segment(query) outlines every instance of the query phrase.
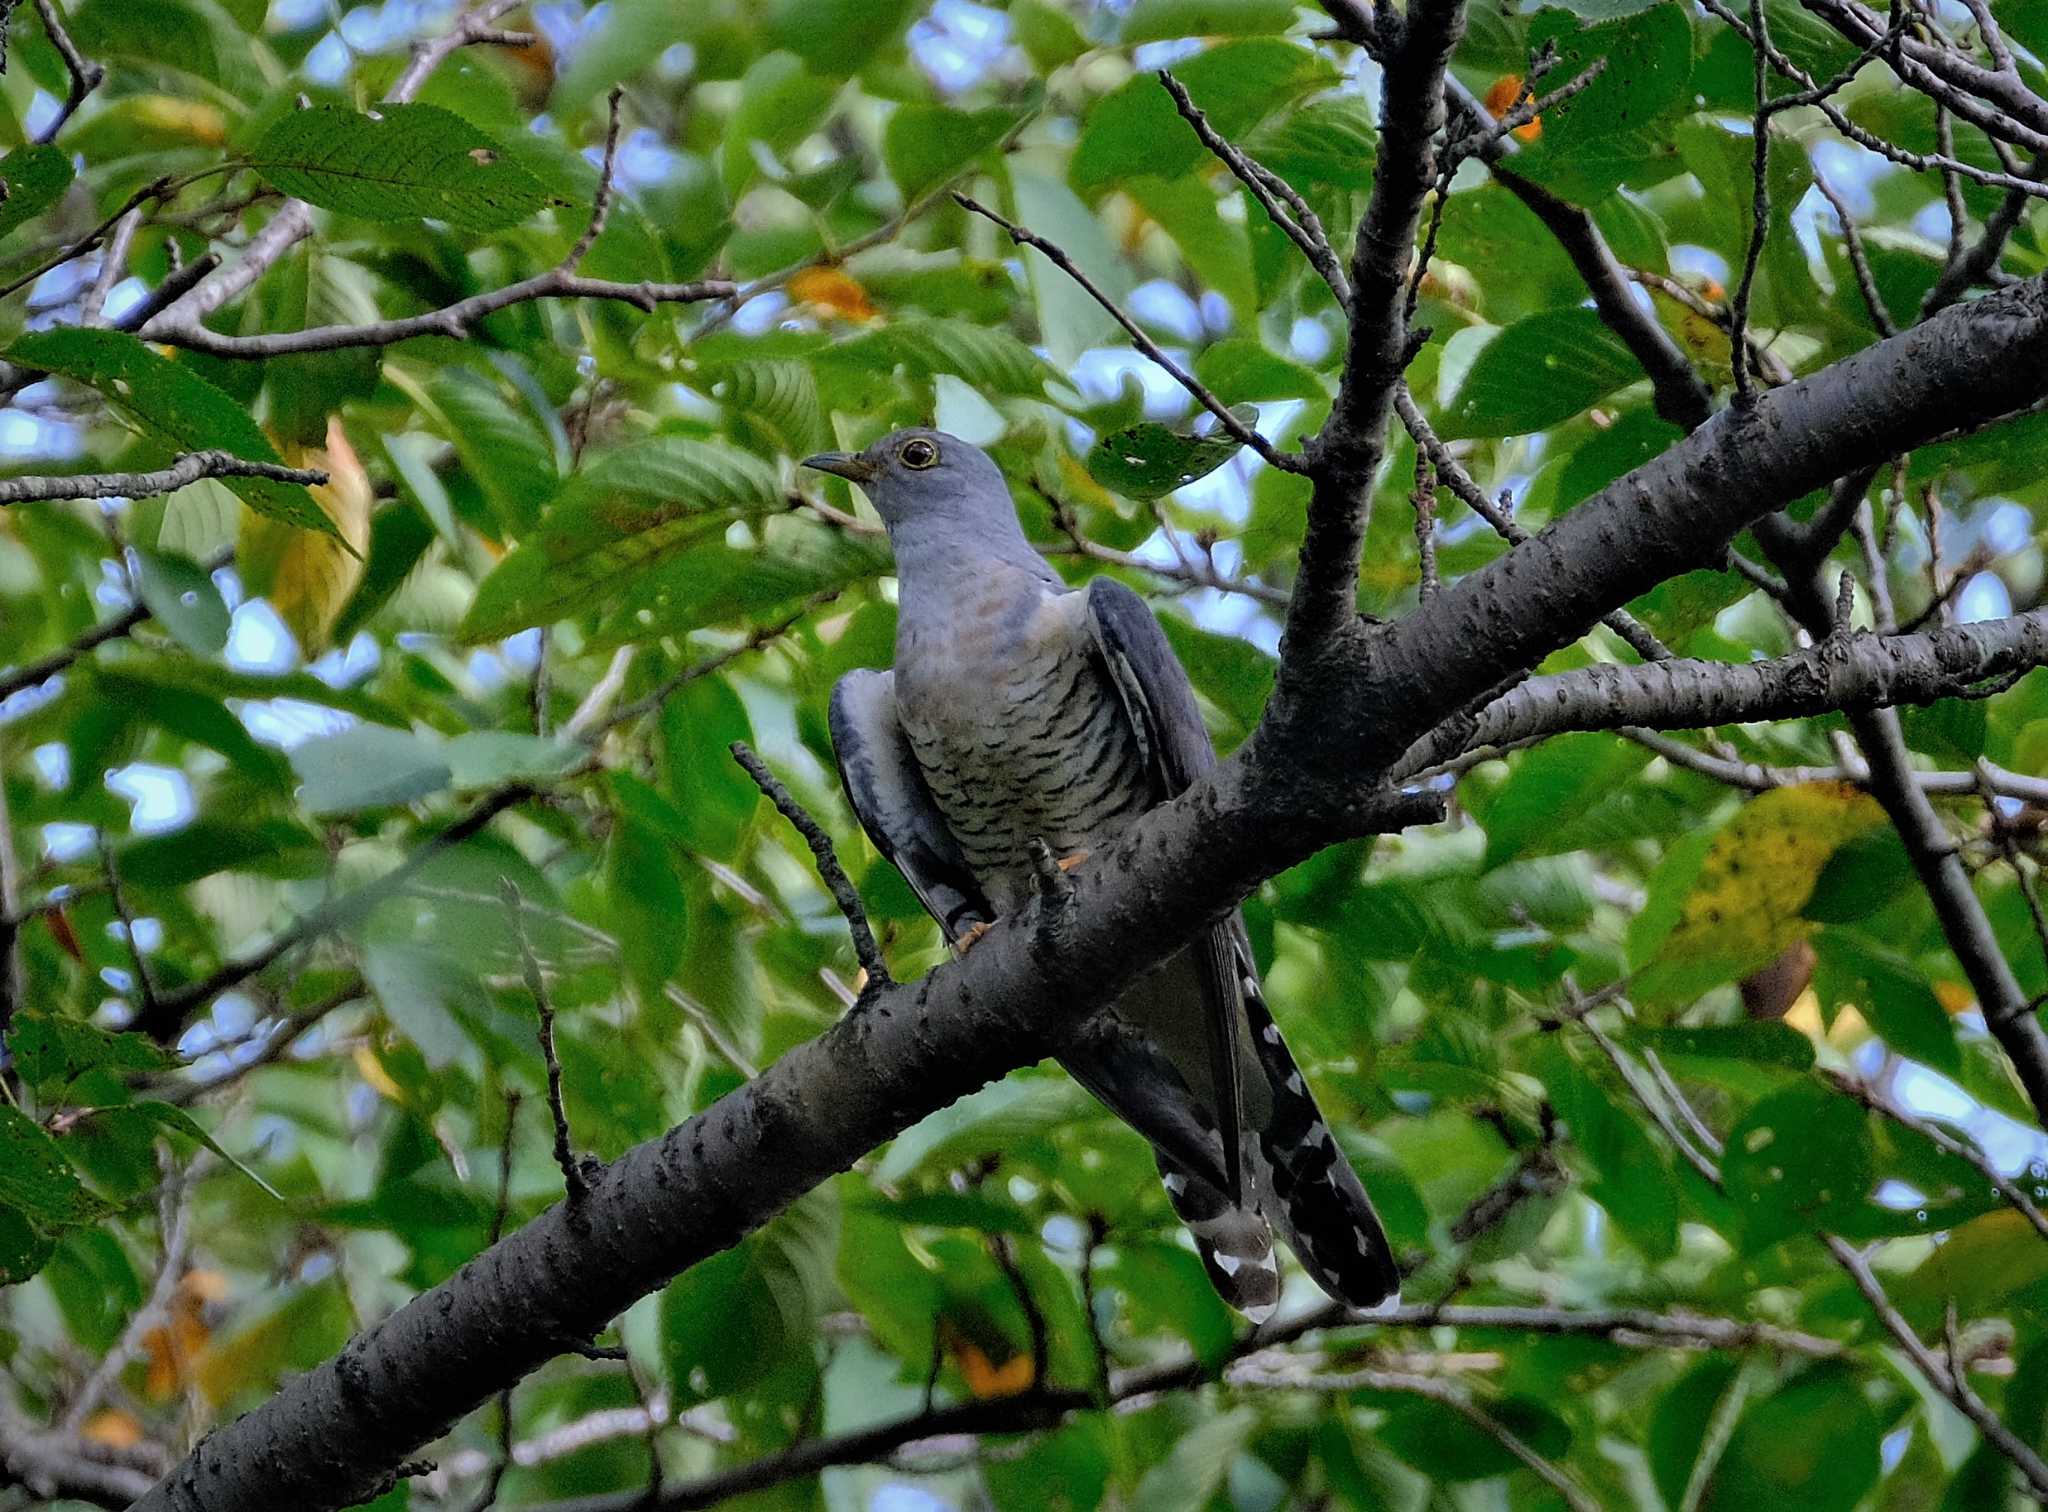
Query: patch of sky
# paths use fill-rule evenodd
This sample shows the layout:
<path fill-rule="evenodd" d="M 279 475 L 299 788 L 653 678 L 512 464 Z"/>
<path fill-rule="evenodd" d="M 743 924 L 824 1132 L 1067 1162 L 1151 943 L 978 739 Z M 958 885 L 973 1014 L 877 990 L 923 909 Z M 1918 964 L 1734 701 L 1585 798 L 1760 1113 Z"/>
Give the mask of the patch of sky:
<path fill-rule="evenodd" d="M 159 833 L 178 828 L 189 822 L 197 810 L 189 782 L 182 772 L 174 768 L 139 762 L 111 771 L 104 782 L 109 791 L 130 801 L 130 828 L 137 833 Z"/>
<path fill-rule="evenodd" d="M 2048 1133 L 2030 1128 L 1976 1101 L 1950 1078 L 1916 1063 L 1901 1061 L 1891 1083 L 1891 1095 L 1910 1112 L 1962 1128 L 1976 1143 L 1999 1172 L 2011 1178 L 2048 1164 Z"/>
<path fill-rule="evenodd" d="M 954 95 L 978 84 L 996 64 L 1009 44 L 1010 21 L 1006 12 L 964 0 L 937 0 L 928 13 L 909 28 L 908 40 L 913 59 L 942 91 Z"/>
<path fill-rule="evenodd" d="M 1129 297 L 1129 310 L 1141 324 L 1170 334 L 1177 340 L 1192 343 L 1201 339 L 1205 323 L 1202 310 L 1179 286 L 1166 279 L 1152 279 L 1138 286 Z"/>
<path fill-rule="evenodd" d="M 2011 595 L 2003 579 L 1993 572 L 1985 571 L 1971 577 L 1956 599 L 1956 616 L 1961 623 L 1974 623 L 2005 618 L 2012 613 Z"/>
<path fill-rule="evenodd" d="M 232 612 L 225 657 L 229 665 L 239 671 L 277 674 L 292 670 L 299 661 L 298 648 L 290 632 L 266 600 L 250 599 L 239 604 Z"/>

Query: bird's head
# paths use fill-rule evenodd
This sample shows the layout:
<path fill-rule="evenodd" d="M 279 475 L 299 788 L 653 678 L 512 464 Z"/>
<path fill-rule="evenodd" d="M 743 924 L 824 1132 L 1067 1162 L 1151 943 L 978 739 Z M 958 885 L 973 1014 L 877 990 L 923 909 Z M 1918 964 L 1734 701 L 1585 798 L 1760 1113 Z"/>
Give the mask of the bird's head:
<path fill-rule="evenodd" d="M 978 448 L 948 433 L 914 427 L 889 434 L 858 453 L 826 452 L 806 458 L 801 466 L 838 475 L 861 485 L 890 531 L 914 522 L 954 522 L 985 527 L 1016 523 L 1008 487 L 995 463 Z"/>

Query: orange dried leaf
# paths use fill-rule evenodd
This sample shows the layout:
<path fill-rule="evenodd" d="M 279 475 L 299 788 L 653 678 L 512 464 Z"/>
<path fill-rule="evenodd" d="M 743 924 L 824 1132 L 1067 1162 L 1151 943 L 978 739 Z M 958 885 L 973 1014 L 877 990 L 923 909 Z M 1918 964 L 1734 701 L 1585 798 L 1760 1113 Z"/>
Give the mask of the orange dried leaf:
<path fill-rule="evenodd" d="M 118 1450 L 133 1448 L 142 1441 L 143 1435 L 140 1423 L 131 1415 L 118 1409 L 106 1408 L 94 1413 L 80 1428 L 80 1435 L 84 1440 Z"/>
<path fill-rule="evenodd" d="M 788 293 L 793 301 L 828 311 L 846 320 L 857 322 L 870 322 L 879 318 L 879 312 L 871 302 L 864 287 L 841 269 L 830 267 L 815 267 L 801 270 L 789 280 Z"/>
<path fill-rule="evenodd" d="M 1525 99 L 1525 83 L 1522 76 L 1510 73 L 1499 77 L 1488 90 L 1484 101 L 1487 111 L 1497 119 L 1505 115 Z M 1511 134 L 1518 140 L 1527 143 L 1537 141 L 1543 132 L 1540 116 L 1515 128 Z"/>

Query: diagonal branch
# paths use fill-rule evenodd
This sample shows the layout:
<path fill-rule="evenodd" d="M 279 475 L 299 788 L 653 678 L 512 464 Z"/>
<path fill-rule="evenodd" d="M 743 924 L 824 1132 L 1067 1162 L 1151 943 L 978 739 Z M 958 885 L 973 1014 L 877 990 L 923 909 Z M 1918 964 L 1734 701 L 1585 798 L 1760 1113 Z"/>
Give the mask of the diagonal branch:
<path fill-rule="evenodd" d="M 1423 202 L 1437 180 L 1436 138 L 1444 124 L 1443 79 L 1464 19 L 1462 0 L 1416 0 L 1407 15 L 1398 54 L 1386 67 L 1379 153 L 1369 203 L 1352 251 L 1349 339 L 1342 374 L 1330 415 L 1307 448 L 1313 479 L 1297 583 L 1287 617 L 1281 681 L 1282 694 L 1291 702 L 1301 655 L 1323 645 L 1339 629 L 1355 624 L 1357 581 L 1373 477 L 1385 455 L 1394 393 L 1414 352 L 1406 314 L 1406 293 Z"/>
<path fill-rule="evenodd" d="M 1277 469 L 1294 473 L 1304 470 L 1302 459 L 1282 453 L 1254 428 L 1244 423 L 1202 382 L 1167 354 L 1120 305 L 1087 275 L 1059 245 L 1015 223 L 967 195 L 955 192 L 952 197 L 964 208 L 993 222 L 1017 245 L 1033 247 L 1063 271 L 1122 326 L 1136 348 L 1166 372 L 1217 420 L 1219 428 Z"/>

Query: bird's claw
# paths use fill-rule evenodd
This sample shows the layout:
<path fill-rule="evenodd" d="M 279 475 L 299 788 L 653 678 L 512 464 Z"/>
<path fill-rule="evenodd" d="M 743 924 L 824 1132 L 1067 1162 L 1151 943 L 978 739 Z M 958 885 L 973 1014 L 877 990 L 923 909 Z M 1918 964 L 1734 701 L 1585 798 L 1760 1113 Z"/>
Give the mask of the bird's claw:
<path fill-rule="evenodd" d="M 953 945 L 957 956 L 964 957 L 972 946 L 991 930 L 992 924 L 986 920 L 975 923 L 965 930 Z"/>
<path fill-rule="evenodd" d="M 1059 860 L 1055 863 L 1062 872 L 1070 872 L 1088 860 L 1091 852 L 1083 848 Z"/>

